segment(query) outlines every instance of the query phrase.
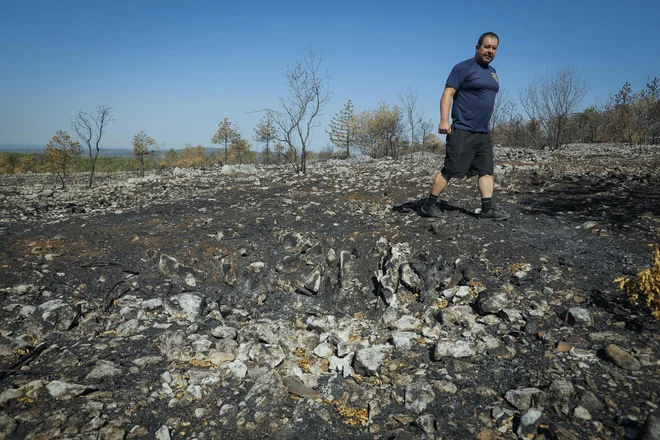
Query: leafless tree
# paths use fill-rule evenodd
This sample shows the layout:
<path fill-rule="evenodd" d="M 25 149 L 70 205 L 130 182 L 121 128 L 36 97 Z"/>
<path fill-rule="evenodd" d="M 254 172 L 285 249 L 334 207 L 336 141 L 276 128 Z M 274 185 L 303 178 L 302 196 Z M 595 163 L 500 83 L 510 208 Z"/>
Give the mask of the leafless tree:
<path fill-rule="evenodd" d="M 114 121 L 113 117 L 112 107 L 105 105 L 99 105 L 93 113 L 89 112 L 79 111 L 77 115 L 70 119 L 73 129 L 88 148 L 91 168 L 89 180 L 89 189 L 93 186 L 95 166 L 100 150 L 100 144 L 104 131 L 109 123 Z M 95 149 L 93 153 L 92 144 Z"/>
<path fill-rule="evenodd" d="M 518 124 L 516 122 L 520 117 L 516 110 L 516 104 L 510 97 L 507 89 L 501 88 L 496 97 L 492 116 L 490 122 L 490 128 L 494 142 L 505 144 L 512 146 L 512 132 Z"/>
<path fill-rule="evenodd" d="M 496 96 L 494 107 L 490 122 L 490 129 L 493 130 L 505 123 L 509 120 L 514 113 L 515 109 L 515 103 L 509 96 L 507 89 L 501 88 L 499 92 Z"/>
<path fill-rule="evenodd" d="M 550 144 L 555 148 L 559 148 L 564 141 L 570 116 L 575 111 L 590 88 L 580 72 L 574 66 L 566 66 L 554 72 L 549 72 L 539 79 L 531 82 L 520 94 L 519 98 L 524 111 L 528 119 L 539 121 L 543 131 L 547 137 Z"/>
<path fill-rule="evenodd" d="M 325 105 L 329 102 L 330 98 L 327 75 L 323 78 L 320 72 L 322 57 L 316 54 L 310 46 L 303 51 L 302 61 L 298 61 L 293 65 L 287 66 L 285 73 L 288 89 L 288 95 L 280 98 L 280 109 L 265 109 L 267 116 L 272 119 L 278 129 L 276 139 L 288 145 L 288 150 L 294 154 L 284 156 L 293 165 L 295 172 L 306 174 L 307 151 L 312 133 L 320 125 L 319 118 Z"/>
<path fill-rule="evenodd" d="M 373 111 L 373 127 L 372 129 L 376 137 L 376 144 L 380 154 L 390 156 L 397 160 L 400 156 L 401 149 L 404 145 L 404 117 L 403 112 L 398 105 L 391 106 L 386 102 L 380 102 L 377 109 Z"/>
<path fill-rule="evenodd" d="M 422 115 L 420 116 L 418 122 L 419 129 L 421 133 L 422 145 L 422 150 L 425 150 L 426 146 L 426 141 L 433 128 L 433 124 L 432 120 L 424 120 Z"/>
<path fill-rule="evenodd" d="M 422 112 L 418 104 L 418 94 L 413 85 L 410 85 L 407 93 L 399 93 L 398 97 L 402 105 L 404 116 L 411 132 L 410 147 L 410 157 L 413 158 L 414 147 L 419 121 L 422 117 Z"/>

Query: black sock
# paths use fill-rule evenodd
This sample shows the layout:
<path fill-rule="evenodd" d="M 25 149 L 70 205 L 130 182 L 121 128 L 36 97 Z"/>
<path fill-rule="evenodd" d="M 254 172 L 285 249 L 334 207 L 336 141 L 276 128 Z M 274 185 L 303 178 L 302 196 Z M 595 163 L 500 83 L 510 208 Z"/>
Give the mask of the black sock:
<path fill-rule="evenodd" d="M 428 198 L 427 198 L 425 203 L 428 205 L 430 205 L 438 202 L 438 198 L 440 197 L 432 194 L 429 194 Z"/>
<path fill-rule="evenodd" d="M 492 198 L 483 198 L 481 199 L 482 207 L 482 212 L 488 211 L 492 209 L 493 209 Z"/>

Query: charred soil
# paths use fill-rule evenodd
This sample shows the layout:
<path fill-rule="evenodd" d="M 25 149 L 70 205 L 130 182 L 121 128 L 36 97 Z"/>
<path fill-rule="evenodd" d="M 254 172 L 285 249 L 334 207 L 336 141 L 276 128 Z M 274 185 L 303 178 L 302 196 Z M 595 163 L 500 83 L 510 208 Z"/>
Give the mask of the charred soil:
<path fill-rule="evenodd" d="M 162 438 L 385 439 L 408 438 L 516 438 L 530 434 L 547 438 L 638 438 L 649 414 L 660 402 L 659 325 L 641 305 L 630 304 L 613 280 L 650 264 L 653 244 L 660 242 L 659 148 L 613 158 L 610 151 L 585 153 L 578 148 L 558 155 L 499 150 L 495 204 L 511 214 L 507 221 L 489 222 L 478 219 L 479 198 L 474 179 L 452 181 L 443 197 L 448 219 L 424 218 L 418 211 L 442 159 L 429 155 L 401 161 L 356 159 L 315 164 L 303 178 L 284 166 L 187 170 L 178 174 L 126 179 L 92 190 L 5 186 L 0 230 L 1 434 L 8 438 L 152 438 L 158 430 Z M 614 359 L 610 345 L 616 345 L 628 358 Z"/>

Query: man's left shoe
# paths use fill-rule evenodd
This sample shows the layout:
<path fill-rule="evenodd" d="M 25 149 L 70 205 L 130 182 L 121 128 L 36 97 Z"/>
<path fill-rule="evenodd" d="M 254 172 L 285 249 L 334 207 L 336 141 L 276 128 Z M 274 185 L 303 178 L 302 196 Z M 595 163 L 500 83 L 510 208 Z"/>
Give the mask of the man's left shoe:
<path fill-rule="evenodd" d="M 479 215 L 479 218 L 485 220 L 499 221 L 508 219 L 510 216 L 510 214 L 494 208 L 486 211 L 482 211 Z"/>
<path fill-rule="evenodd" d="M 420 210 L 422 214 L 428 217 L 437 218 L 442 219 L 447 218 L 447 214 L 444 211 L 439 205 L 438 203 L 431 202 L 427 202 L 422 205 Z"/>

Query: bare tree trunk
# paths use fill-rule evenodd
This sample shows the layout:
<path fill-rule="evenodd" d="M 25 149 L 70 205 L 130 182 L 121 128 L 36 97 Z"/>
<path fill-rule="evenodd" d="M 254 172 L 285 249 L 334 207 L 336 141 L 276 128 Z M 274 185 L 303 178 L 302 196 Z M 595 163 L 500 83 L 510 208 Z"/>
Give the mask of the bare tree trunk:
<path fill-rule="evenodd" d="M 417 121 L 421 118 L 421 111 L 418 105 L 418 95 L 412 84 L 409 88 L 408 93 L 404 94 L 400 93 L 398 95 L 399 100 L 401 101 L 404 113 L 411 131 L 411 138 L 410 145 L 411 151 L 410 158 L 413 159 L 415 137 Z"/>
<path fill-rule="evenodd" d="M 112 117 L 112 107 L 104 105 L 98 105 L 94 114 L 81 111 L 71 120 L 72 127 L 88 148 L 90 160 L 91 170 L 89 180 L 89 188 L 93 186 L 96 161 L 97 161 L 100 149 L 100 144 L 104 131 L 108 124 L 114 120 Z M 92 140 L 95 140 L 95 155 L 92 154 Z"/>
<path fill-rule="evenodd" d="M 539 121 L 545 135 L 551 142 L 554 148 L 558 148 L 565 133 L 565 124 L 563 123 L 576 108 L 589 90 L 589 86 L 578 71 L 573 66 L 567 66 L 553 73 L 548 73 L 538 81 L 534 80 L 519 96 L 524 111 L 529 119 Z"/>
<path fill-rule="evenodd" d="M 60 180 L 62 185 L 62 189 L 65 189 L 66 186 L 65 185 L 64 179 L 62 177 L 59 172 L 56 172 L 56 173 Z"/>
<path fill-rule="evenodd" d="M 280 130 L 275 139 L 288 145 L 290 150 L 294 152 L 300 161 L 296 160 L 295 165 L 296 172 L 306 174 L 307 149 L 312 132 L 319 124 L 318 117 L 330 98 L 330 93 L 327 87 L 327 80 L 321 79 L 319 70 L 323 58 L 317 56 L 310 45 L 303 53 L 303 61 L 297 61 L 294 66 L 288 66 L 285 73 L 288 85 L 289 93 L 288 97 L 280 97 L 281 110 L 266 109 L 267 114 Z M 293 166 L 294 162 L 287 158 Z"/>

